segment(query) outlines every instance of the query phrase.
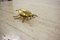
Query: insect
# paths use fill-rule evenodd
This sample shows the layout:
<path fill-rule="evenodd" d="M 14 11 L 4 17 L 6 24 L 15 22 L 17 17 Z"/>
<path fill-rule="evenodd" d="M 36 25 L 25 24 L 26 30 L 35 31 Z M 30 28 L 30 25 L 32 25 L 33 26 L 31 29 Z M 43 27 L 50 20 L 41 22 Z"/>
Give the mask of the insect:
<path fill-rule="evenodd" d="M 19 10 L 15 10 L 19 13 L 17 16 L 13 16 L 19 19 L 20 18 L 22 18 L 22 22 L 26 21 L 24 20 L 28 21 L 26 20 L 31 20 L 33 18 L 37 17 L 37 15 L 33 14 L 29 11 L 25 9 L 17 9 Z"/>

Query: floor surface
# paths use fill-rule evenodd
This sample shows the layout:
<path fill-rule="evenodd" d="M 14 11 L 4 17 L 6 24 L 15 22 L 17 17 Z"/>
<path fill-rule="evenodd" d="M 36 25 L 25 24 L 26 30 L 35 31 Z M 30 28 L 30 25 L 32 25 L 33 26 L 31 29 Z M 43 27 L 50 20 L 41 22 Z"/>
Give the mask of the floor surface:
<path fill-rule="evenodd" d="M 12 0 L 14 1 L 6 2 L 8 1 L 0 2 L 0 40 L 60 40 L 60 3 L 59 5 L 60 1 L 60 0 Z M 15 20 L 13 16 L 17 14 L 18 13 L 14 10 L 18 9 L 20 8 L 24 8 L 27 9 L 33 13 L 34 14 L 38 15 L 39 16 L 31 20 L 24 23 L 21 22 L 21 20 Z"/>

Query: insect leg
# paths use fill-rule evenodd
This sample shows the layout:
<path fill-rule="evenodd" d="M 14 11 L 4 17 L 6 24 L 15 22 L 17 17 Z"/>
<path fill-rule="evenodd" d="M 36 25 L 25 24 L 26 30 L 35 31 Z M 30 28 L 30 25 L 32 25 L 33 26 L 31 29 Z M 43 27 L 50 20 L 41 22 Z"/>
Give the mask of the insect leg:
<path fill-rule="evenodd" d="M 23 24 L 26 19 L 26 17 L 23 17 L 22 22 Z"/>
<path fill-rule="evenodd" d="M 22 18 L 20 16 L 20 15 L 16 15 L 18 16 L 12 16 L 16 19 Z"/>

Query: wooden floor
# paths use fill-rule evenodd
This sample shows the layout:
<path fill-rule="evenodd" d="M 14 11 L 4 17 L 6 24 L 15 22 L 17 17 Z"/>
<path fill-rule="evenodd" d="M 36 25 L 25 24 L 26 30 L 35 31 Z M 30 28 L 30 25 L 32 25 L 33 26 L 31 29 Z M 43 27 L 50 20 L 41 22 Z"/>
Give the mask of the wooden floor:
<path fill-rule="evenodd" d="M 59 5 L 60 1 L 60 0 L 12 0 L 14 1 L 6 2 L 8 1 L 0 2 L 0 40 L 60 40 L 60 3 Z M 15 10 L 20 8 L 24 8 L 30 10 L 33 14 L 37 14 L 39 16 L 31 20 L 24 23 L 21 22 L 21 20 L 15 20 L 13 16 L 18 14 L 17 13 Z"/>

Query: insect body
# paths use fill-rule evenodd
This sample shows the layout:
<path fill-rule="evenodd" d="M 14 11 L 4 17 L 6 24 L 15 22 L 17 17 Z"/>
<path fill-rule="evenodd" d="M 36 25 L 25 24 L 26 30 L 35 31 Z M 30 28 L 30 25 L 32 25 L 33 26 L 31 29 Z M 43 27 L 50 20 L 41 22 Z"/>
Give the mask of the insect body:
<path fill-rule="evenodd" d="M 33 18 L 37 17 L 37 15 L 33 14 L 29 11 L 24 9 L 17 9 L 19 10 L 15 10 L 19 13 L 18 16 L 15 16 L 13 17 L 22 18 L 22 22 L 26 21 L 24 20 L 29 20 Z"/>

